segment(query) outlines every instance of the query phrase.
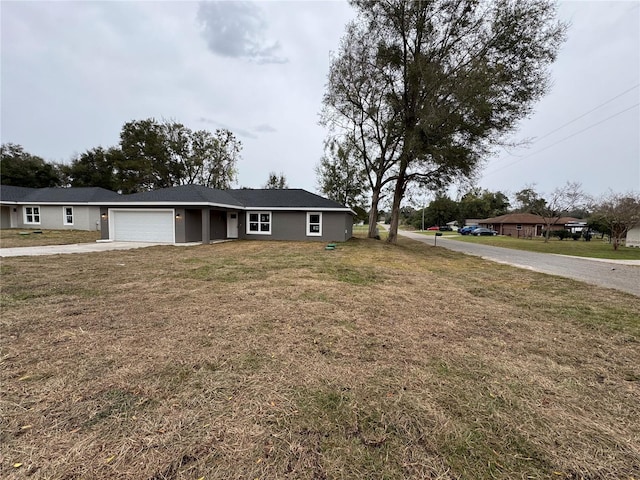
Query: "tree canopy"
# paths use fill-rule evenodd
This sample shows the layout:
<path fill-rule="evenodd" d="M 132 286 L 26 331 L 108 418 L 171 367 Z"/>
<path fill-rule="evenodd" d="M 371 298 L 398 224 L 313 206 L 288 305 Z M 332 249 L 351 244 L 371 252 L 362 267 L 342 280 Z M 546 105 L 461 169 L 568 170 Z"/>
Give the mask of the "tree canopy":
<path fill-rule="evenodd" d="M 384 144 L 392 147 L 392 152 L 387 152 L 383 181 L 388 181 L 394 187 L 389 242 L 396 240 L 400 206 L 409 184 L 415 182 L 432 189 L 441 189 L 460 177 L 472 177 L 484 156 L 531 111 L 533 103 L 544 94 L 548 86 L 548 70 L 564 37 L 565 26 L 555 20 L 555 4 L 550 0 L 495 0 L 487 3 L 474 0 L 426 0 L 418 2 L 407 0 L 351 0 L 359 16 L 348 26 L 341 48 L 331 66 L 325 106 L 335 118 L 333 124 L 343 123 L 361 138 L 374 139 L 376 146 Z M 380 173 L 379 163 L 373 162 L 367 172 Z M 379 148 L 374 148 L 371 157 L 380 161 L 382 156 Z M 369 135 L 361 135 L 364 126 Z"/>
<path fill-rule="evenodd" d="M 0 183 L 4 185 L 20 186 L 25 187 L 38 188 L 53 187 L 58 186 L 62 183 L 60 173 L 57 165 L 45 162 L 43 158 L 27 153 L 22 146 L 11 143 L 5 143 L 0 148 Z"/>
<path fill-rule="evenodd" d="M 269 174 L 267 182 L 264 184 L 263 188 L 268 189 L 287 189 L 288 186 L 285 175 L 281 172 L 279 175 L 272 171 Z"/>
<path fill-rule="evenodd" d="M 205 130 L 194 131 L 175 121 L 158 121 L 152 118 L 136 120 L 125 123 L 121 129 L 119 145 L 107 148 L 99 147 L 88 150 L 72 159 L 71 164 L 61 165 L 49 164 L 42 159 L 26 153 L 20 145 L 7 144 L 2 146 L 2 184 L 41 187 L 60 185 L 78 187 L 97 186 L 126 194 L 178 185 L 195 184 L 222 189 L 230 188 L 237 178 L 237 165 L 243 145 L 229 130 L 219 129 L 212 133 Z"/>

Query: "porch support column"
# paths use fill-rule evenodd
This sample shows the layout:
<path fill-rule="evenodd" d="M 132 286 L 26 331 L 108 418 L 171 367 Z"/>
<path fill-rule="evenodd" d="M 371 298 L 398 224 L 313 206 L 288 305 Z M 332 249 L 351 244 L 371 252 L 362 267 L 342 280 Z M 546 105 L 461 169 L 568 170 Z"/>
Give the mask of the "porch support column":
<path fill-rule="evenodd" d="M 202 207 L 202 244 L 210 244 L 210 207 Z"/>

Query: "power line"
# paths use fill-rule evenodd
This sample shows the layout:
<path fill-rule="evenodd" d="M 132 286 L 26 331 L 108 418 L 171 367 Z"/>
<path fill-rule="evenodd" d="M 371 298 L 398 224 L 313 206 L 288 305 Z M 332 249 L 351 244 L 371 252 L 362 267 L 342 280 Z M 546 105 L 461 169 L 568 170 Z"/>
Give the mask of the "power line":
<path fill-rule="evenodd" d="M 639 83 L 607 100 L 575 118 L 569 121 L 549 132 L 537 138 L 529 144 L 532 145 L 537 143 L 541 140 L 569 125 L 584 117 L 605 105 L 613 101 L 631 91 L 639 87 L 640 83 Z M 513 156 L 520 156 L 509 152 L 508 153 Z"/>
<path fill-rule="evenodd" d="M 635 85 L 602 103 L 579 116 L 562 125 L 540 137 L 539 137 L 532 143 L 536 143 L 543 139 L 567 126 L 584 117 L 596 110 L 618 98 L 635 89 L 639 87 L 640 83 Z"/>
<path fill-rule="evenodd" d="M 556 145 L 581 133 L 605 122 L 640 105 L 640 102 L 639 102 L 624 109 L 598 122 L 588 126 L 547 146 L 537 151 L 522 157 L 515 161 L 505 165 L 487 173 L 483 174 L 483 177 L 490 175 L 522 161 L 546 150 Z"/>

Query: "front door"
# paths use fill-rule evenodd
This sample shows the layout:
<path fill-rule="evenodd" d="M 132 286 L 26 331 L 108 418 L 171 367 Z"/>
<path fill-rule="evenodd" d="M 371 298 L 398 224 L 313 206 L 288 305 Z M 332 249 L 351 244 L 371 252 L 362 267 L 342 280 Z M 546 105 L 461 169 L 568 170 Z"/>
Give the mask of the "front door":
<path fill-rule="evenodd" d="M 238 214 L 235 212 L 227 212 L 227 238 L 238 238 Z"/>

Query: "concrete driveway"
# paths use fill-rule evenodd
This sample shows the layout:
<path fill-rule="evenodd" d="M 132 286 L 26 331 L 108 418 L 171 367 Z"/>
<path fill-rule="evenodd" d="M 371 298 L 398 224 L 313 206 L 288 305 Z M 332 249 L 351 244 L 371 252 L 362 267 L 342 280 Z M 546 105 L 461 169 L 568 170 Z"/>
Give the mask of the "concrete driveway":
<path fill-rule="evenodd" d="M 640 297 L 640 261 L 632 260 L 614 260 L 598 259 L 532 252 L 471 243 L 448 239 L 444 236 L 437 239 L 437 246 L 484 258 L 489 260 L 543 273 L 560 276 L 607 288 L 616 289 Z M 398 230 L 398 234 L 429 244 L 434 245 L 434 237 L 405 231 Z"/>
<path fill-rule="evenodd" d="M 94 243 L 71 244 L 65 245 L 33 246 L 29 247 L 0 248 L 0 257 L 37 256 L 63 254 L 84 253 L 99 252 L 113 250 L 125 250 L 148 247 L 158 245 L 166 245 L 168 244 L 156 243 L 128 242 L 96 242 Z"/>

